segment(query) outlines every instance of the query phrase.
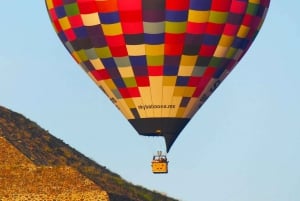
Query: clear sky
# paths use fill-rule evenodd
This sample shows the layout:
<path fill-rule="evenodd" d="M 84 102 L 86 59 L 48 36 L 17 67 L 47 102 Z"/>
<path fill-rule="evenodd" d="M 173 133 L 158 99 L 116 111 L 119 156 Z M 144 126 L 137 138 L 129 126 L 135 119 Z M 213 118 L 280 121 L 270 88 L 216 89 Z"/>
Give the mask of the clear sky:
<path fill-rule="evenodd" d="M 132 183 L 161 192 L 184 201 L 300 201 L 300 195 L 300 68 L 299 64 L 300 54 L 300 0 L 272 0 L 268 15 L 262 30 L 247 54 L 233 71 L 198 112 L 183 131 L 173 146 L 169 154 L 169 175 L 152 175 L 149 163 L 155 150 L 162 143 L 146 137 L 139 136 L 127 121 L 71 58 L 52 29 L 43 0 L 31 0 L 29 1 L 2 1 L 0 8 L 1 29 L 0 34 L 1 45 L 0 52 L 0 105 L 21 113 L 87 156 L 110 169 Z"/>

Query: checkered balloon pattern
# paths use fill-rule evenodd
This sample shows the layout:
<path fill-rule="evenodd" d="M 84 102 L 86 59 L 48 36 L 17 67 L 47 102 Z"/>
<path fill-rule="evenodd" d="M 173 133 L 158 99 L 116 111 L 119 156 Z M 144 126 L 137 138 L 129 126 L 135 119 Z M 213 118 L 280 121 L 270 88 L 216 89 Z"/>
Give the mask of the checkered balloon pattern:
<path fill-rule="evenodd" d="M 73 57 L 123 114 L 128 120 L 154 118 L 165 118 L 190 119 L 241 59 L 255 38 L 261 26 L 266 15 L 270 0 L 46 0 L 49 15 L 55 30 L 64 45 Z"/>

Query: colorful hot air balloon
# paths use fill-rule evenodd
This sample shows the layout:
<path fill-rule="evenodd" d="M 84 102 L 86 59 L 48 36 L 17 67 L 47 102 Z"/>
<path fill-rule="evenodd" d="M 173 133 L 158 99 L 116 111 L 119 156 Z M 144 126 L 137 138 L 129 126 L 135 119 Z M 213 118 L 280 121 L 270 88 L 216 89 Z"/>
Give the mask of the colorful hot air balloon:
<path fill-rule="evenodd" d="M 197 111 L 235 66 L 249 48 L 261 26 L 266 15 L 270 0 L 46 0 L 49 16 L 60 39 L 72 56 L 103 91 L 128 120 L 140 135 L 151 136 L 164 136 L 168 152 L 182 130 Z"/>

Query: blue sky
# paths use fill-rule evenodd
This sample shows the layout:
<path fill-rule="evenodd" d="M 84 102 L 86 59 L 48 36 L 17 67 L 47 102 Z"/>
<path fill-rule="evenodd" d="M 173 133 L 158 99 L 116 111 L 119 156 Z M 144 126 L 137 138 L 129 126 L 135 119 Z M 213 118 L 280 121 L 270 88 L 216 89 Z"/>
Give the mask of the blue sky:
<path fill-rule="evenodd" d="M 21 113 L 84 154 L 113 171 L 132 183 L 146 187 L 185 201 L 283 201 L 300 201 L 300 105 L 299 53 L 300 49 L 300 22 L 299 1 L 293 0 L 285 1 L 273 0 L 263 28 L 247 54 L 234 70 L 198 112 L 181 134 L 169 153 L 169 175 L 152 175 L 150 167 L 150 161 L 157 146 L 162 146 L 162 141 L 139 136 L 125 119 L 71 58 L 58 39 L 53 30 L 47 15 L 44 1 L 31 0 L 33 1 L 3 1 L 0 9 L 1 27 L 0 70 L 0 105 Z"/>

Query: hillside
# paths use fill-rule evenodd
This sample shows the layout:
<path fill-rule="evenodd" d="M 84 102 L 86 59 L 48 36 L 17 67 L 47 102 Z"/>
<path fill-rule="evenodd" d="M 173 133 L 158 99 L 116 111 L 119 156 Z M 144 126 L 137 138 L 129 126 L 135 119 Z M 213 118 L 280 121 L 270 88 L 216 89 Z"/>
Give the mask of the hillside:
<path fill-rule="evenodd" d="M 28 193 L 31 197 L 34 192 L 41 192 L 45 194 L 45 188 L 52 189 L 53 193 L 60 194 L 65 192 L 59 192 L 64 187 L 69 196 L 85 193 L 86 195 L 97 196 L 101 195 L 98 200 L 105 200 L 108 195 L 110 201 L 175 201 L 176 199 L 170 198 L 157 192 L 150 191 L 140 186 L 135 185 L 122 179 L 118 174 L 116 174 L 80 153 L 73 148 L 43 129 L 35 123 L 29 120 L 22 115 L 0 106 L 0 149 L 1 153 L 0 162 L 0 169 L 2 173 L 0 175 L 0 198 L 6 194 L 4 186 L 16 185 L 9 188 L 16 192 Z M 20 182 L 25 185 L 20 190 Z M 29 186 L 33 186 L 40 190 L 33 189 Z M 45 196 L 40 199 L 45 201 Z M 46 179 L 47 185 L 43 185 Z M 74 185 L 74 183 L 79 184 L 81 185 Z M 16 177 L 16 175 L 24 175 Z"/>
<path fill-rule="evenodd" d="M 0 136 L 0 148 L 1 152 L 0 159 L 0 201 L 15 201 L 19 200 L 25 201 L 29 200 L 34 201 L 56 200 L 65 201 L 74 200 L 72 201 L 87 200 L 107 201 L 109 200 L 107 192 L 99 188 L 96 184 L 85 177 L 74 169 L 66 166 L 58 167 L 37 166 L 33 163 L 17 149 L 13 146 L 4 138 Z"/>

